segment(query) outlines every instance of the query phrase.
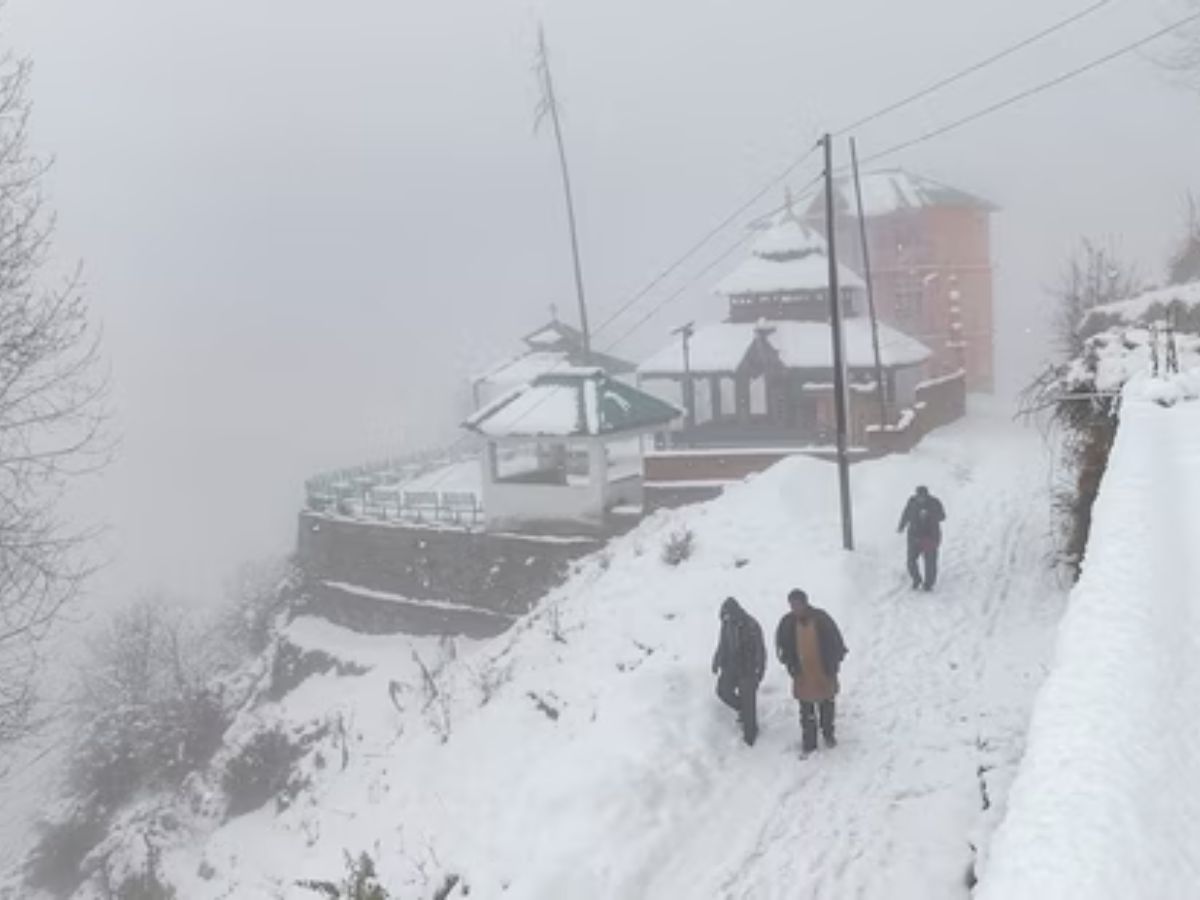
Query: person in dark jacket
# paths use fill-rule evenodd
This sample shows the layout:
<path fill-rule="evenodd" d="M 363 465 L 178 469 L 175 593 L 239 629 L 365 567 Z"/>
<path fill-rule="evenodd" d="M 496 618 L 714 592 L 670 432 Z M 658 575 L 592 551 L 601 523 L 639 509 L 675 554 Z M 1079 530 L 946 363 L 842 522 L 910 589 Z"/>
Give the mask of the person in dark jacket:
<path fill-rule="evenodd" d="M 941 524 L 945 519 L 945 512 L 941 501 L 930 493 L 926 486 L 918 486 L 913 496 L 908 500 L 901 517 L 898 530 L 902 532 L 907 529 L 907 566 L 914 589 L 933 590 L 938 574 L 938 559 L 942 535 Z M 922 560 L 924 564 L 924 576 L 919 565 Z"/>
<path fill-rule="evenodd" d="M 712 670 L 718 677 L 716 691 L 719 698 L 737 712 L 745 742 L 752 746 L 757 737 L 756 693 L 765 671 L 765 649 L 762 631 L 758 622 L 731 597 L 724 601 L 720 609 L 721 630 L 718 645 L 713 657 Z"/>
<path fill-rule="evenodd" d="M 836 747 L 835 726 L 835 699 L 839 689 L 838 678 L 841 664 L 848 650 L 838 627 L 831 616 L 825 611 L 810 605 L 807 593 L 795 588 L 787 595 L 791 610 L 781 618 L 776 633 L 776 653 L 793 680 L 793 696 L 799 702 L 802 737 L 802 751 L 805 756 L 817 748 L 817 717 L 827 747 Z"/>

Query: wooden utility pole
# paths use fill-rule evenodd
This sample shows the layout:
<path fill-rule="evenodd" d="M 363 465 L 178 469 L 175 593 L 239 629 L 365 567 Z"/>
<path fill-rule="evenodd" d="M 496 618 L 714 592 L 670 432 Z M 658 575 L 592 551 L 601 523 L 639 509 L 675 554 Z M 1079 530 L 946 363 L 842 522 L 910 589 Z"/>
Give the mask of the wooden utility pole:
<path fill-rule="evenodd" d="M 537 55 L 535 67 L 542 95 L 537 110 L 535 131 L 547 116 L 550 118 L 556 143 L 566 206 L 575 283 L 579 312 L 584 364 L 590 364 L 590 337 L 572 191 L 567 158 L 561 130 L 558 105 L 553 83 L 544 29 L 539 25 Z"/>
<path fill-rule="evenodd" d="M 842 316 L 838 278 L 836 245 L 834 189 L 832 163 L 832 136 L 828 133 L 824 137 L 825 169 L 826 226 L 828 250 L 830 311 L 837 440 L 837 460 L 839 479 L 841 514 L 843 530 L 843 545 L 846 550 L 854 550 L 852 513 L 847 446 L 847 434 L 848 428 L 846 384 L 843 353 Z"/>
<path fill-rule="evenodd" d="M 874 296 L 872 275 L 862 196 L 860 174 L 855 139 L 851 136 L 850 144 L 862 254 L 870 320 L 880 418 L 880 428 L 889 424 L 881 359 L 877 316 Z"/>
<path fill-rule="evenodd" d="M 691 375 L 690 354 L 690 341 L 694 333 L 694 323 L 690 322 L 675 329 L 671 333 L 680 335 L 682 340 L 683 368 L 682 394 L 685 410 L 685 426 L 690 431 L 695 425 L 695 390 Z"/>

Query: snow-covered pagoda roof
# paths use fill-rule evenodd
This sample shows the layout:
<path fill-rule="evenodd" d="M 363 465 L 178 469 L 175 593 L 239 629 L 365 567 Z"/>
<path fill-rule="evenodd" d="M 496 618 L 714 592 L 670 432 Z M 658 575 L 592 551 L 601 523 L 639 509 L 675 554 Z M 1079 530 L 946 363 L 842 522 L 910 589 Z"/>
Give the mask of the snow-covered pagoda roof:
<path fill-rule="evenodd" d="M 474 414 L 464 423 L 464 427 L 490 437 L 589 437 L 646 432 L 667 424 L 682 414 L 678 408 L 636 388 L 611 378 L 601 368 L 566 368 L 540 375 L 531 382 L 511 391 Z"/>
<path fill-rule="evenodd" d="M 496 363 L 485 371 L 472 377 L 472 382 L 478 385 L 486 385 L 497 390 L 507 390 L 530 382 L 541 375 L 580 365 L 583 361 L 583 345 L 581 331 L 555 319 L 523 337 L 526 348 L 524 352 Z M 588 356 L 588 363 L 614 374 L 624 374 L 634 371 L 634 363 L 592 350 Z"/>
<path fill-rule="evenodd" d="M 698 328 L 689 341 L 689 371 L 694 374 L 730 374 L 738 370 L 754 345 L 760 330 L 765 330 L 765 339 L 778 356 L 783 366 L 790 369 L 832 369 L 832 352 L 830 326 L 826 323 L 788 320 L 765 323 L 715 323 Z M 919 365 L 930 357 L 931 352 L 924 344 L 880 322 L 879 333 L 881 363 L 886 368 L 903 368 Z M 850 317 L 843 322 L 846 365 L 856 370 L 874 367 L 870 322 L 867 318 Z M 637 372 L 644 376 L 676 377 L 685 374 L 681 346 L 676 340 L 640 365 Z"/>
<path fill-rule="evenodd" d="M 766 230 L 754 243 L 751 256 L 717 284 L 716 291 L 726 296 L 771 295 L 786 293 L 802 293 L 827 290 L 829 264 L 826 241 L 816 230 L 786 213 L 780 220 Z M 843 265 L 838 264 L 839 282 L 841 288 L 864 289 L 866 285 L 857 274 Z"/>
<path fill-rule="evenodd" d="M 927 177 L 898 168 L 865 173 L 861 175 L 864 215 L 869 218 L 905 211 L 939 207 L 974 208 L 990 212 L 998 208 L 985 199 Z M 841 213 L 857 214 L 857 204 L 853 179 L 847 175 L 834 181 L 835 200 Z M 809 216 L 823 218 L 825 213 L 825 192 L 821 187 L 804 201 Z"/>

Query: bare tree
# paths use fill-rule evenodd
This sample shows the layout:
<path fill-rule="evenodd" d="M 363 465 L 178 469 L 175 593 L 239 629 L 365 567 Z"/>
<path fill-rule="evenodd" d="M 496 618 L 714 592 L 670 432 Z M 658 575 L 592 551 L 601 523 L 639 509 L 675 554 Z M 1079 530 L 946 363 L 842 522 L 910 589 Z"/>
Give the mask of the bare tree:
<path fill-rule="evenodd" d="M 0 56 L 0 743 L 22 733 L 30 721 L 38 646 L 64 606 L 75 599 L 93 566 L 84 558 L 91 531 L 67 525 L 60 510 L 66 491 L 79 475 L 95 470 L 106 462 L 111 445 L 105 434 L 107 381 L 101 369 L 98 332 L 91 326 L 78 272 L 47 288 L 45 273 L 54 222 L 44 203 L 39 184 L 47 165 L 33 156 L 28 147 L 30 62 L 7 55 Z"/>
<path fill-rule="evenodd" d="M 1132 297 L 1141 288 L 1142 280 L 1136 267 L 1121 258 L 1118 252 L 1111 246 L 1085 238 L 1067 262 L 1058 285 L 1053 292 L 1058 300 L 1053 322 L 1054 334 L 1060 349 L 1068 358 L 1075 356 L 1083 350 L 1083 339 L 1079 329 L 1084 315 L 1094 307 Z"/>
<path fill-rule="evenodd" d="M 1200 212 L 1195 195 L 1189 192 L 1185 199 L 1186 208 L 1183 231 L 1175 250 L 1168 264 L 1168 281 L 1172 284 L 1180 284 L 1200 280 Z"/>
<path fill-rule="evenodd" d="M 1153 60 L 1166 71 L 1172 79 L 1182 85 L 1200 91 L 1200 24 L 1194 21 L 1174 32 L 1172 42 L 1167 49 L 1152 56 Z M 1175 7 L 1181 14 L 1200 13 L 1200 0 L 1176 0 Z"/>

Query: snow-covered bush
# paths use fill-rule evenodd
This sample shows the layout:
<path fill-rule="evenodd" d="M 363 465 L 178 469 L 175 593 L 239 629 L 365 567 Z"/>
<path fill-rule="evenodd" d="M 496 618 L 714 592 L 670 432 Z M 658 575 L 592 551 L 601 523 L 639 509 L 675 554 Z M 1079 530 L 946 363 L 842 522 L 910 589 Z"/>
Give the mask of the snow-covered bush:
<path fill-rule="evenodd" d="M 85 858 L 105 838 L 108 822 L 107 817 L 93 804 L 78 804 L 39 824 L 39 839 L 25 866 L 25 882 L 32 888 L 50 893 L 55 896 L 69 896 L 83 880 L 82 866 Z"/>
<path fill-rule="evenodd" d="M 691 529 L 684 529 L 671 533 L 664 543 L 661 556 L 664 563 L 673 566 L 677 566 L 691 557 L 694 549 L 694 534 Z"/>
<path fill-rule="evenodd" d="M 1062 526 L 1060 559 L 1077 579 L 1090 532 L 1092 506 L 1098 493 L 1118 425 L 1121 393 L 1130 380 L 1137 380 L 1163 404 L 1197 392 L 1189 372 L 1200 360 L 1200 282 L 1150 291 L 1134 298 L 1085 310 L 1077 328 L 1078 352 L 1065 361 L 1049 366 L 1026 390 L 1021 401 L 1025 414 L 1045 415 L 1058 436 L 1064 475 L 1055 490 L 1055 508 Z"/>
<path fill-rule="evenodd" d="M 111 880 L 106 874 L 102 879 L 102 889 L 106 897 L 116 900 L 177 900 L 178 895 L 176 889 L 162 878 L 159 868 L 159 851 L 148 839 L 144 869 L 127 874 L 115 885 L 111 884 Z"/>
<path fill-rule="evenodd" d="M 282 793 L 291 781 L 294 766 L 305 753 L 303 743 L 293 738 L 277 726 L 257 733 L 227 762 L 223 777 L 223 785 L 228 799 L 227 812 L 232 817 L 251 812 Z"/>
<path fill-rule="evenodd" d="M 154 597 L 119 613 L 93 644 L 91 655 L 80 671 L 75 700 L 77 731 L 67 779 L 76 798 L 110 811 L 130 798 L 141 786 L 176 785 L 188 774 L 206 765 L 221 745 L 223 735 L 232 717 L 219 687 L 210 683 L 210 651 L 195 625 Z"/>

